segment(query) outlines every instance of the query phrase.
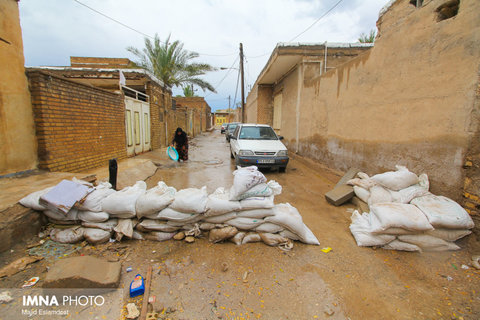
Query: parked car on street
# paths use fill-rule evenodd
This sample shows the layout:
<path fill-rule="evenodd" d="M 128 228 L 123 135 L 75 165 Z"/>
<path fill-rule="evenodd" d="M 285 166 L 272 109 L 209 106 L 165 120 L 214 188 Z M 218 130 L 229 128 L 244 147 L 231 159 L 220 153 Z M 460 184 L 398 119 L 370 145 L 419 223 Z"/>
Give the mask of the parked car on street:
<path fill-rule="evenodd" d="M 257 124 L 239 124 L 233 133 L 230 138 L 230 144 L 231 158 L 235 159 L 236 165 L 243 166 L 247 166 L 254 165 L 260 168 L 278 168 L 280 172 L 285 172 L 289 160 L 287 148 L 281 141 L 283 137 L 277 135 L 271 127 L 267 125 Z"/>
<path fill-rule="evenodd" d="M 225 137 L 228 142 L 230 141 L 230 137 L 233 133 L 240 122 L 232 122 L 234 123 L 229 123 L 226 128 L 225 133 Z"/>
<path fill-rule="evenodd" d="M 221 126 L 221 134 L 225 133 L 226 128 L 228 125 L 228 123 L 223 123 Z"/>

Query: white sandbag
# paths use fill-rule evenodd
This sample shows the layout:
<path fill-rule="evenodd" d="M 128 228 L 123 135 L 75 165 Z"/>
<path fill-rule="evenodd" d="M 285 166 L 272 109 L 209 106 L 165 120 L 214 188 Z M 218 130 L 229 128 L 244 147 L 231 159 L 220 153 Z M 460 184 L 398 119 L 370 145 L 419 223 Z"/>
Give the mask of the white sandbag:
<path fill-rule="evenodd" d="M 74 208 L 72 208 L 66 215 L 57 211 L 45 210 L 43 212 L 46 216 L 57 221 L 69 221 L 73 222 L 78 221 L 78 210 Z"/>
<path fill-rule="evenodd" d="M 70 244 L 77 243 L 83 240 L 84 238 L 84 233 L 83 235 L 84 229 L 81 227 L 73 227 L 75 228 L 63 229 L 52 229 L 50 233 L 50 237 L 53 241 L 61 243 L 66 243 Z"/>
<path fill-rule="evenodd" d="M 352 222 L 349 227 L 351 232 L 355 239 L 358 246 L 382 246 L 387 244 L 397 238 L 393 235 L 377 234 L 372 233 L 371 229 L 370 218 L 371 213 L 367 213 L 359 214 L 359 212 L 355 210 L 350 218 Z"/>
<path fill-rule="evenodd" d="M 218 229 L 214 229 L 210 230 L 209 235 L 209 241 L 215 243 L 223 241 L 228 239 L 234 236 L 238 233 L 238 231 L 235 227 L 231 226 L 229 226 L 222 228 Z"/>
<path fill-rule="evenodd" d="M 301 241 L 307 244 L 311 244 L 318 245 L 320 244 L 318 240 L 308 227 L 304 224 L 301 216 L 297 209 L 293 207 L 288 203 L 279 204 L 274 207 L 274 214 L 276 215 L 264 218 L 265 222 L 270 222 L 275 224 L 280 225 L 288 229 L 294 233 L 299 236 L 300 240 Z"/>
<path fill-rule="evenodd" d="M 266 223 L 263 223 L 257 227 L 255 229 L 256 232 L 276 233 L 280 232 L 284 230 L 284 227 L 268 222 L 264 222 Z"/>
<path fill-rule="evenodd" d="M 383 249 L 392 250 L 406 251 L 413 252 L 422 252 L 421 248 L 416 245 L 400 241 L 401 240 L 395 239 L 382 247 Z"/>
<path fill-rule="evenodd" d="M 148 190 L 136 200 L 136 214 L 138 218 L 139 218 L 153 214 L 162 210 L 172 203 L 175 199 L 176 189 L 172 187 L 168 187 L 163 181 L 159 181 L 157 186 Z"/>
<path fill-rule="evenodd" d="M 262 219 L 245 218 L 241 217 L 237 217 L 232 219 L 231 219 L 226 222 L 227 224 L 235 227 L 240 230 L 252 230 L 264 222 Z"/>
<path fill-rule="evenodd" d="M 136 230 L 134 230 L 132 234 L 132 239 L 137 240 L 145 240 L 144 233 Z"/>
<path fill-rule="evenodd" d="M 132 219 L 118 219 L 118 225 L 114 227 L 114 231 L 118 234 L 117 235 L 116 237 L 119 242 L 121 240 L 123 236 L 125 236 L 129 238 L 132 238 L 133 232 L 133 224 Z"/>
<path fill-rule="evenodd" d="M 274 206 L 274 195 L 267 197 L 259 197 L 247 198 L 240 201 L 241 210 L 264 209 L 273 208 Z"/>
<path fill-rule="evenodd" d="M 174 232 L 180 229 L 180 227 L 173 226 L 166 223 L 167 222 L 157 220 L 145 219 L 135 227 L 141 231 L 145 230 L 150 231 Z"/>
<path fill-rule="evenodd" d="M 214 216 L 224 214 L 229 212 L 238 211 L 240 210 L 240 202 L 235 200 L 229 200 L 229 193 L 225 191 L 226 190 L 222 187 L 215 189 L 215 192 L 209 195 L 207 200 L 205 216 Z"/>
<path fill-rule="evenodd" d="M 84 232 L 83 233 L 85 238 L 89 243 L 94 244 L 98 244 L 108 242 L 111 236 L 111 232 L 95 228 L 84 228 Z"/>
<path fill-rule="evenodd" d="M 233 218 L 237 217 L 237 213 L 235 212 L 230 212 L 222 215 L 214 216 L 207 217 L 203 219 L 204 222 L 213 223 L 213 224 L 224 223 Z"/>
<path fill-rule="evenodd" d="M 274 196 L 279 195 L 282 193 L 282 187 L 279 183 L 274 180 L 271 180 L 267 182 L 267 186 L 272 190 Z"/>
<path fill-rule="evenodd" d="M 71 181 L 75 182 L 76 183 L 84 185 L 88 187 L 92 187 L 92 188 L 94 187 L 93 184 L 87 181 L 79 179 L 75 177 L 73 177 Z"/>
<path fill-rule="evenodd" d="M 256 166 L 251 166 L 247 167 L 239 168 L 233 172 L 234 178 L 233 184 L 230 190 L 230 200 L 238 200 L 241 195 L 253 187 L 258 184 L 263 183 L 267 180 L 264 175 L 260 172 Z"/>
<path fill-rule="evenodd" d="M 229 240 L 237 245 L 241 245 L 242 243 L 242 241 L 246 234 L 245 232 L 238 232 L 236 235 L 229 239 Z"/>
<path fill-rule="evenodd" d="M 411 201 L 412 204 L 416 206 L 425 214 L 429 221 L 434 227 L 452 229 L 470 229 L 474 227 L 474 223 L 468 213 L 458 204 L 452 200 L 446 197 L 433 195 L 427 195 L 425 196 L 416 198 Z"/>
<path fill-rule="evenodd" d="M 392 202 L 401 203 L 410 203 L 414 198 L 424 196 L 429 194 L 429 182 L 427 174 L 421 174 L 419 177 L 419 183 L 416 184 L 398 191 L 389 191 L 392 197 Z"/>
<path fill-rule="evenodd" d="M 199 189 L 195 188 L 189 188 L 178 191 L 175 195 L 174 201 L 170 204 L 169 208 L 182 212 L 187 213 L 196 213 L 200 214 L 205 212 L 208 195 L 206 186 Z"/>
<path fill-rule="evenodd" d="M 355 195 L 364 202 L 367 204 L 370 196 L 370 191 L 362 187 L 360 187 L 356 185 L 354 185 L 353 188 Z"/>
<path fill-rule="evenodd" d="M 85 211 L 100 212 L 102 211 L 102 201 L 110 195 L 116 192 L 116 191 L 112 189 L 112 185 L 108 182 L 101 182 L 98 186 L 94 188 L 94 189 L 81 203 L 77 203 L 75 206 L 77 209 Z"/>
<path fill-rule="evenodd" d="M 259 234 L 255 232 L 250 232 L 246 234 L 242 241 L 242 244 L 257 242 L 261 242 L 262 240 Z"/>
<path fill-rule="evenodd" d="M 287 238 L 295 241 L 299 241 L 300 239 L 297 235 L 287 229 L 285 229 L 281 231 L 280 230 L 279 235 L 280 235 Z"/>
<path fill-rule="evenodd" d="M 288 242 L 288 238 L 282 236 L 278 234 L 266 233 L 259 233 L 259 234 L 261 238 L 264 243 L 270 246 L 280 246 L 278 245 L 284 244 Z"/>
<path fill-rule="evenodd" d="M 261 183 L 254 186 L 242 194 L 238 196 L 236 200 L 242 200 L 247 198 L 256 197 L 267 197 L 273 195 L 273 190 L 265 183 Z"/>
<path fill-rule="evenodd" d="M 386 188 L 392 190 L 397 191 L 418 183 L 418 178 L 416 174 L 411 172 L 404 166 L 396 165 L 397 171 L 391 171 L 380 174 L 377 174 L 371 177 L 372 180 Z"/>
<path fill-rule="evenodd" d="M 202 231 L 208 231 L 214 228 L 215 228 L 215 224 L 213 223 L 203 222 L 202 224 L 201 222 L 199 226 Z"/>
<path fill-rule="evenodd" d="M 102 202 L 102 211 L 109 213 L 113 217 L 122 218 L 126 219 L 135 217 L 136 213 L 135 208 L 137 199 L 146 192 L 146 183 L 143 181 L 139 181 L 133 186 L 124 188 L 120 191 L 114 193 L 105 198 Z"/>
<path fill-rule="evenodd" d="M 26 207 L 36 210 L 40 211 L 47 210 L 45 209 L 47 208 L 39 203 L 40 197 L 46 194 L 55 187 L 52 186 L 39 191 L 34 192 L 28 195 L 20 200 L 19 203 Z"/>
<path fill-rule="evenodd" d="M 442 239 L 438 238 L 425 234 L 419 234 L 415 235 L 401 235 L 397 237 L 401 241 L 416 245 L 425 251 L 443 251 L 458 250 L 461 248 L 452 242 L 449 242 Z"/>
<path fill-rule="evenodd" d="M 368 205 L 371 206 L 378 203 L 383 203 L 392 202 L 392 196 L 390 192 L 390 191 L 379 185 L 377 185 L 370 188 L 370 194 L 367 201 Z"/>
<path fill-rule="evenodd" d="M 371 233 L 378 234 L 398 235 L 414 234 L 416 234 L 419 232 L 417 231 L 413 231 L 401 228 L 397 228 L 393 227 L 385 230 L 378 230 Z M 370 222 L 375 216 L 372 214 L 370 214 Z M 378 227 L 378 222 L 374 223 L 371 223 L 371 225 L 377 225 Z"/>
<path fill-rule="evenodd" d="M 146 233 L 143 235 L 144 239 L 148 240 L 157 241 L 164 241 L 172 239 L 176 233 L 172 233 L 160 232 L 154 231 L 156 232 L 152 232 Z"/>
<path fill-rule="evenodd" d="M 48 217 L 48 222 L 53 224 L 60 225 L 77 225 L 78 223 L 78 221 L 76 220 L 58 220 Z"/>
<path fill-rule="evenodd" d="M 386 230 L 390 228 L 401 228 L 414 231 L 424 231 L 433 230 L 433 228 L 423 213 L 415 206 L 410 204 L 394 203 L 379 203 L 370 206 L 371 213 L 375 215 L 379 222 L 378 226 L 372 226 L 372 232 L 378 232 Z"/>
<path fill-rule="evenodd" d="M 464 237 L 472 233 L 472 231 L 471 230 L 461 229 L 448 229 L 436 228 L 436 229 L 426 232 L 426 234 L 448 241 L 452 242 Z"/>
<path fill-rule="evenodd" d="M 82 226 L 89 228 L 94 228 L 101 229 L 107 231 L 113 231 L 113 229 L 117 226 L 118 222 L 118 219 L 114 218 L 115 219 L 110 219 L 104 222 L 98 222 L 100 223 L 94 222 L 90 222 L 86 221 L 82 222 Z"/>
<path fill-rule="evenodd" d="M 184 213 L 176 210 L 170 207 L 168 207 L 155 214 L 147 216 L 147 218 L 151 219 L 168 220 L 170 221 L 187 223 L 195 222 L 202 218 L 202 215 L 200 215 L 196 213 Z"/>
<path fill-rule="evenodd" d="M 370 188 L 376 185 L 375 181 L 371 180 L 370 178 L 364 179 L 359 178 L 355 178 L 348 181 L 347 182 L 348 185 L 357 186 L 364 189 L 368 191 Z"/>
<path fill-rule="evenodd" d="M 255 209 L 240 211 L 237 213 L 237 217 L 254 218 L 262 219 L 268 216 L 273 216 L 274 214 L 273 208 L 269 208 L 267 209 Z"/>
<path fill-rule="evenodd" d="M 105 212 L 82 211 L 78 211 L 78 219 L 82 221 L 91 222 L 104 222 L 108 220 L 109 218 L 109 214 Z"/>

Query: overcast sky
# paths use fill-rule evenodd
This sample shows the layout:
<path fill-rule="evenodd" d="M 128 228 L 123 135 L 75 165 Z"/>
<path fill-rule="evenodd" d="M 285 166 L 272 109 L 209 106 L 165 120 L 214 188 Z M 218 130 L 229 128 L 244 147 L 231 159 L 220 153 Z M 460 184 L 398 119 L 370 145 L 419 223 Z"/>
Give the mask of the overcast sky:
<path fill-rule="evenodd" d="M 243 43 L 246 58 L 245 77 L 247 92 L 254 83 L 277 43 L 291 41 L 321 43 L 326 42 L 356 42 L 360 34 L 376 28 L 375 24 L 380 10 L 389 0 L 342 0 L 332 11 L 299 37 L 295 38 L 340 1 L 338 0 L 140 0 L 135 1 L 119 0 L 77 0 L 100 12 L 151 37 L 157 32 L 162 41 L 170 34 L 172 39 L 182 41 L 186 49 L 200 53 L 199 62 L 206 62 L 216 67 L 238 67 L 238 56 L 239 42 Z M 25 62 L 27 66 L 70 66 L 69 56 L 114 57 L 126 57 L 135 61 L 135 57 L 126 50 L 127 45 L 142 49 L 144 45 L 144 36 L 108 19 L 73 0 L 21 0 L 19 4 L 24 46 Z M 216 88 L 217 93 L 204 92 L 199 89 L 196 94 L 205 98 L 213 110 L 227 108 L 229 94 L 233 105 L 238 75 L 237 70 L 222 70 L 206 74 L 204 78 Z M 240 102 L 240 88 L 237 94 L 236 102 Z M 182 92 L 174 88 L 174 95 Z"/>

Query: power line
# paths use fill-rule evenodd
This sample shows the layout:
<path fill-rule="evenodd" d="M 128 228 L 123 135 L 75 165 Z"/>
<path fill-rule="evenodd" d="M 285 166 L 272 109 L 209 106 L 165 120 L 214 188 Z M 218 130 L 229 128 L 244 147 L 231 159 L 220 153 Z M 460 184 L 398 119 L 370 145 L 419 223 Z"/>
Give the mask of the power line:
<path fill-rule="evenodd" d="M 233 67 L 239 58 L 237 55 L 237 58 L 233 61 L 232 65 L 228 68 L 228 72 L 225 75 L 219 82 L 218 84 L 214 86 L 214 91 L 217 91 L 218 88 L 229 74 L 230 74 L 231 70 L 233 70 Z M 214 92 L 210 92 L 203 98 L 205 98 L 211 95 Z"/>
<path fill-rule="evenodd" d="M 122 26 L 142 35 L 148 38 L 153 39 L 155 38 L 151 36 L 136 29 L 125 24 L 120 21 L 113 18 L 77 0 L 72 0 L 79 4 L 106 18 L 118 24 L 122 25 Z M 236 55 L 237 54 L 236 52 L 229 54 L 212 54 L 202 53 L 196 52 L 200 55 L 207 56 L 216 56 L 220 57 Z M 165 42 L 160 40 L 160 42 L 164 43 L 165 45 Z"/>

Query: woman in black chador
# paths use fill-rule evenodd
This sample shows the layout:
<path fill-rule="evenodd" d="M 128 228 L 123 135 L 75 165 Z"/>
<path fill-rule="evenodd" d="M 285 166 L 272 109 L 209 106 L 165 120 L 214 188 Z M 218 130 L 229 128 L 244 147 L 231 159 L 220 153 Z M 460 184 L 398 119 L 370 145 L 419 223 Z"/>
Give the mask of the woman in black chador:
<path fill-rule="evenodd" d="M 180 127 L 176 129 L 173 140 L 172 141 L 172 146 L 176 145 L 175 146 L 175 147 L 179 155 L 179 160 L 187 161 L 188 159 L 188 138 L 186 133 L 180 128 Z"/>

